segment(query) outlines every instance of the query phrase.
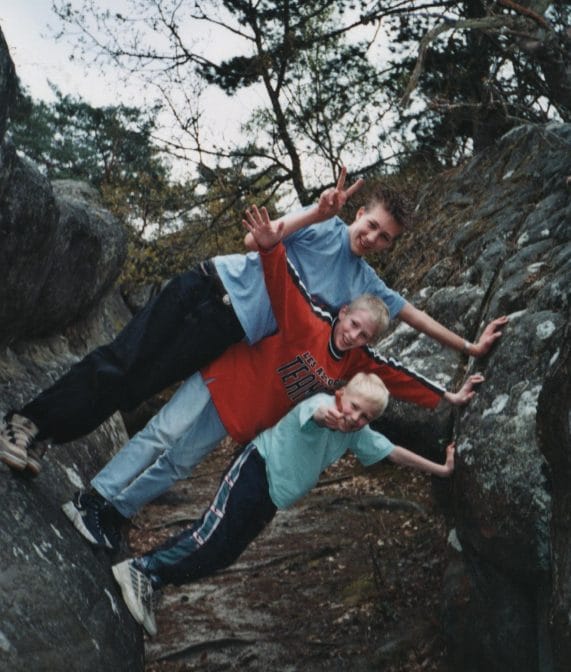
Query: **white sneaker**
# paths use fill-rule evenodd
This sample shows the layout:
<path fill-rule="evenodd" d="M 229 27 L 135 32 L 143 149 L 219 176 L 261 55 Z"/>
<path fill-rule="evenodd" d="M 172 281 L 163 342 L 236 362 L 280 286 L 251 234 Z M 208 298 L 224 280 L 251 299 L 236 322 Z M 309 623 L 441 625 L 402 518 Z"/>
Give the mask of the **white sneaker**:
<path fill-rule="evenodd" d="M 137 622 L 141 624 L 150 636 L 154 636 L 158 633 L 153 608 L 153 595 L 154 591 L 151 583 L 145 574 L 136 567 L 134 560 L 128 559 L 112 567 L 113 574 L 117 582 L 121 588 L 123 598 L 131 614 Z"/>
<path fill-rule="evenodd" d="M 28 449 L 31 448 L 39 431 L 35 424 L 29 419 L 16 413 L 12 413 L 5 416 L 0 429 L 0 460 L 13 469 L 20 470 L 24 470 L 28 464 Z"/>

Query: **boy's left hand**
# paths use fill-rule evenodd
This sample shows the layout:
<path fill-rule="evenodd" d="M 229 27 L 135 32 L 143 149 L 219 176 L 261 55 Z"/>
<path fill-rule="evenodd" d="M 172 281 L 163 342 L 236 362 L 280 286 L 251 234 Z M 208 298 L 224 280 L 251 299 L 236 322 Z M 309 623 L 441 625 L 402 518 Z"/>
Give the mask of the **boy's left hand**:
<path fill-rule="evenodd" d="M 364 184 L 364 179 L 360 178 L 352 185 L 346 189 L 344 188 L 347 171 L 346 167 L 343 166 L 339 177 L 336 186 L 325 190 L 320 196 L 317 207 L 319 220 L 323 220 L 328 219 L 336 215 L 346 203 Z"/>
<path fill-rule="evenodd" d="M 458 392 L 453 393 L 447 392 L 445 396 L 449 402 L 455 405 L 465 405 L 472 399 L 475 394 L 475 388 L 484 382 L 485 378 L 480 374 L 473 374 L 466 380 Z"/>
<path fill-rule="evenodd" d="M 444 466 L 445 473 L 442 475 L 446 476 L 450 476 L 453 472 L 455 467 L 455 449 L 456 447 L 454 441 L 447 446 L 446 451 L 446 460 Z"/>
<path fill-rule="evenodd" d="M 509 321 L 508 316 L 502 316 L 490 322 L 485 328 L 478 340 L 478 342 L 471 347 L 470 354 L 476 357 L 481 357 L 488 353 L 494 344 L 502 335 L 502 330 Z"/>

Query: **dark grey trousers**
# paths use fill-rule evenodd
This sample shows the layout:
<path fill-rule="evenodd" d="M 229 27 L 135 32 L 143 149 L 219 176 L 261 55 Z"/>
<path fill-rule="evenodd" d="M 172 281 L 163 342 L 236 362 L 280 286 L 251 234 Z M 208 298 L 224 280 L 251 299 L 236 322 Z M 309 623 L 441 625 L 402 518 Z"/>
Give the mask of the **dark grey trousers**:
<path fill-rule="evenodd" d="M 210 263 L 207 272 L 200 266 L 176 277 L 131 320 L 112 342 L 93 350 L 50 387 L 17 412 L 31 419 L 40 429 L 39 439 L 50 439 L 56 443 L 62 443 L 76 439 L 92 431 L 117 410 L 131 410 L 143 401 L 172 384 L 185 379 L 219 356 L 231 345 L 243 339 L 244 332 L 231 306 L 222 301 L 225 289 Z"/>

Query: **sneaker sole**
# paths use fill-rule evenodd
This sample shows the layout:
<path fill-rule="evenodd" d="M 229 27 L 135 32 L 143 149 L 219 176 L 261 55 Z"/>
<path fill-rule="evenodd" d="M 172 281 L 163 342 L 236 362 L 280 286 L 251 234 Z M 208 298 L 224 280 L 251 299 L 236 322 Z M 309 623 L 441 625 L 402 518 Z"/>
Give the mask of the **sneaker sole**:
<path fill-rule="evenodd" d="M 132 586 L 131 572 L 128 561 L 112 566 L 112 571 L 116 581 L 119 585 L 121 589 L 123 599 L 129 611 L 137 623 L 144 626 L 144 612 L 140 609 L 139 604 L 133 593 Z"/>
<path fill-rule="evenodd" d="M 22 453 L 15 454 L 13 451 L 9 450 L 5 447 L 3 447 L 0 452 L 0 461 L 1 461 L 14 470 L 23 471 L 26 467 L 28 463 L 27 456 Z"/>
<path fill-rule="evenodd" d="M 156 636 L 157 632 L 157 626 L 155 621 L 151 621 L 148 617 L 144 617 L 142 625 L 149 636 L 153 637 Z"/>
<path fill-rule="evenodd" d="M 73 501 L 70 501 L 61 506 L 64 513 L 72 523 L 78 532 L 92 545 L 98 548 L 112 549 L 111 545 L 107 543 L 103 544 L 99 543 L 93 536 L 83 522 L 83 517 L 80 512 L 76 507 Z"/>
<path fill-rule="evenodd" d="M 31 460 L 28 458 L 25 469 L 26 471 L 31 477 L 36 478 L 40 474 L 41 470 L 41 465 L 36 461 Z"/>

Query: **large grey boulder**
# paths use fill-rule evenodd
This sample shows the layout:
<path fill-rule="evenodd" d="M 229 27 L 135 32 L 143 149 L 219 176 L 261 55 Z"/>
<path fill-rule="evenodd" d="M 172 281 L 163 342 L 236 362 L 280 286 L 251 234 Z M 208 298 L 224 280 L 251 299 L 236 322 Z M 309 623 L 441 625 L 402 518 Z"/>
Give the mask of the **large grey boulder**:
<path fill-rule="evenodd" d="M 101 207 L 96 194 L 88 186 L 65 183 L 52 186 L 32 163 L 20 156 L 10 142 L 2 142 L 8 102 L 14 83 L 14 69 L 0 32 L 0 265 L 3 271 L 0 286 L 0 415 L 32 398 L 92 348 L 111 339 L 130 315 L 118 294 L 110 291 L 125 256 L 126 235 L 119 223 Z M 110 557 L 96 553 L 80 538 L 60 509 L 76 489 L 88 484 L 88 480 L 127 439 L 123 422 L 118 415 L 84 439 L 49 450 L 41 476 L 34 482 L 0 464 L 0 669 L 16 672 L 101 672 L 105 670 L 139 672 L 144 668 L 142 634 L 126 609 L 110 571 Z"/>
<path fill-rule="evenodd" d="M 14 146 L 8 142 L 0 146 L 0 265 L 3 270 L 3 281 L 0 285 L 0 345 L 12 340 L 47 335 L 73 322 L 92 308 L 112 285 L 119 272 L 126 253 L 126 234 L 121 225 L 101 207 L 97 194 L 86 186 L 81 192 L 65 183 L 53 187 L 32 162 L 18 154 Z"/>
<path fill-rule="evenodd" d="M 76 532 L 61 510 L 62 503 L 70 499 L 74 491 L 89 484 L 89 480 L 107 461 L 115 449 L 128 439 L 121 417 L 115 416 L 84 439 L 50 449 L 44 459 L 43 471 L 37 479 L 31 481 L 0 464 L 0 525 L 2 542 L 0 546 L 0 604 L 0 669 L 39 672 L 121 670 L 139 672 L 144 669 L 142 633 L 126 610 L 110 570 L 111 558 L 102 552 L 95 552 Z M 0 351 L 0 413 L 29 400 L 90 349 L 112 337 L 117 325 L 127 318 L 126 308 L 118 295 L 114 293 L 87 317 L 56 336 L 19 343 Z"/>
<path fill-rule="evenodd" d="M 570 531 L 569 524 L 571 483 L 569 425 L 571 398 L 569 387 L 569 318 L 571 271 L 571 125 L 553 124 L 521 127 L 507 134 L 497 145 L 430 185 L 420 205 L 431 217 L 421 235 L 404 242 L 407 265 L 401 274 L 420 290 L 412 296 L 413 303 L 472 340 L 489 320 L 506 313 L 511 319 L 502 338 L 487 357 L 476 361 L 445 351 L 402 325 L 381 344 L 381 351 L 393 352 L 412 366 L 450 386 L 478 370 L 487 379 L 468 409 L 430 414 L 394 407 L 384 421 L 387 430 L 406 445 L 411 427 L 417 448 L 432 453 L 451 437 L 457 441 L 457 463 L 450 514 L 450 564 L 445 583 L 445 613 L 453 668 L 464 672 L 568 670 L 571 663 L 571 612 Z M 411 271 L 424 268 L 428 271 L 416 278 Z"/>

